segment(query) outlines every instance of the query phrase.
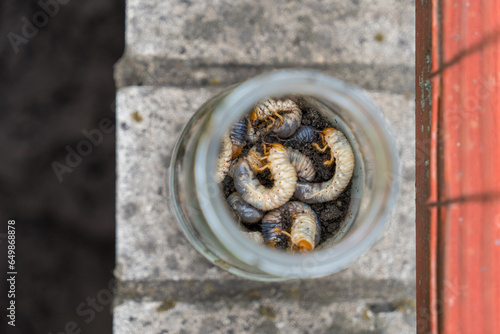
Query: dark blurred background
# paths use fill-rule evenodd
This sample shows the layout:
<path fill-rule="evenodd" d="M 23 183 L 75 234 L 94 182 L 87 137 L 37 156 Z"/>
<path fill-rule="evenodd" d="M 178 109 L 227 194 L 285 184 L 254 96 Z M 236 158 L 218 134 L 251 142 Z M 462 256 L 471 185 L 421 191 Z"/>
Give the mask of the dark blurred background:
<path fill-rule="evenodd" d="M 114 211 L 115 163 L 115 132 L 104 133 L 99 130 L 99 123 L 106 119 L 114 120 L 115 88 L 113 78 L 113 65 L 124 51 L 124 0 L 88 0 L 84 1 L 56 0 L 31 1 L 3 0 L 0 4 L 0 213 L 1 220 L 0 241 L 0 315 L 0 333 L 79 333 L 111 333 L 112 327 L 111 303 L 108 299 L 113 278 L 115 233 Z M 8 301 L 5 275 L 7 271 L 7 222 L 10 218 L 16 220 L 16 328 L 7 325 L 6 310 Z M 66 161 L 68 152 L 79 148 L 87 155 L 73 161 L 71 168 Z M 94 133 L 94 143 L 90 148 L 81 143 L 86 139 L 85 130 Z M 102 143 L 96 133 L 95 128 L 102 134 Z"/>

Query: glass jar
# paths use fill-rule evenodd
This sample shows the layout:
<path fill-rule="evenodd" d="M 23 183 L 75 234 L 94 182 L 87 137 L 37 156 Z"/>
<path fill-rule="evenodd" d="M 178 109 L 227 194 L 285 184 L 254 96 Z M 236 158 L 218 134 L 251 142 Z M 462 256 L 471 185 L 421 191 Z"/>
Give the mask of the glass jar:
<path fill-rule="evenodd" d="M 171 206 L 184 233 L 194 247 L 211 262 L 236 275 L 257 280 L 273 281 L 294 278 L 307 278 L 323 276 L 344 269 L 375 243 L 382 233 L 390 210 L 394 203 L 397 190 L 397 175 L 398 167 L 393 141 L 388 134 L 380 113 L 358 88 L 326 75 L 311 70 L 281 70 L 263 74 L 240 84 L 228 88 L 202 105 L 185 127 L 173 152 L 168 180 Z M 285 96 L 300 96 L 345 134 L 353 149 L 355 156 L 355 169 L 352 179 L 350 207 L 339 233 L 319 246 L 310 254 L 291 254 L 255 244 L 242 233 L 229 210 L 219 186 L 214 180 L 215 171 L 223 134 L 243 115 L 264 98 Z"/>

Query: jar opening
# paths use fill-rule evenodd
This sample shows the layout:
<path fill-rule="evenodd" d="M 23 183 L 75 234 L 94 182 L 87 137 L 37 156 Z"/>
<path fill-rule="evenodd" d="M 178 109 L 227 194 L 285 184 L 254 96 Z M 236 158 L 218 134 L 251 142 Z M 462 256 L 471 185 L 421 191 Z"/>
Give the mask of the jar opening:
<path fill-rule="evenodd" d="M 198 142 L 196 147 L 194 172 L 196 190 L 202 212 L 211 230 L 231 255 L 272 275 L 285 278 L 322 276 L 345 268 L 376 241 L 383 231 L 387 215 L 396 195 L 397 183 L 396 174 L 398 170 L 395 151 L 383 122 L 375 107 L 365 98 L 360 89 L 317 72 L 298 70 L 285 70 L 264 74 L 239 85 L 216 105 Z M 263 98 L 289 96 L 299 97 L 318 110 L 346 135 L 355 153 L 355 170 L 352 180 L 349 213 L 344 220 L 341 230 L 312 253 L 306 254 L 288 254 L 257 245 L 243 235 L 224 202 L 221 190 L 213 177 L 216 171 L 217 158 L 224 133 L 241 117 L 248 112 Z"/>

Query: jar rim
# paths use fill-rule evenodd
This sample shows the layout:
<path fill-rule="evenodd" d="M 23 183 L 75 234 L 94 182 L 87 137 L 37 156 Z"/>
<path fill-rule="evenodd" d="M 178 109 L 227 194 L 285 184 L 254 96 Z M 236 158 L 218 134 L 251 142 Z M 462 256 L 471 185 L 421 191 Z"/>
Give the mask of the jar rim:
<path fill-rule="evenodd" d="M 380 151 L 384 156 L 380 163 L 386 164 L 380 168 L 386 173 L 388 178 L 398 173 L 398 163 L 394 143 L 390 138 L 384 121 L 376 107 L 365 96 L 360 88 L 313 70 L 295 69 L 291 70 L 279 70 L 259 75 L 239 85 L 221 101 L 210 117 L 204 132 L 201 136 L 195 153 L 195 180 L 197 194 L 212 194 L 204 197 L 203 212 L 208 224 L 224 246 L 236 257 L 247 263 L 255 265 L 265 272 L 285 278 L 303 278 L 323 276 L 344 269 L 378 240 L 384 230 L 389 211 L 395 201 L 397 193 L 397 178 L 393 176 L 389 185 L 387 179 L 373 180 L 374 184 L 375 194 L 385 194 L 385 196 L 375 196 L 366 215 L 367 223 L 360 226 L 351 234 L 347 235 L 330 247 L 307 254 L 294 255 L 283 252 L 278 252 L 267 247 L 260 247 L 244 236 L 219 196 L 213 196 L 214 190 L 220 192 L 217 187 L 213 188 L 216 162 L 223 135 L 234 123 L 257 103 L 265 98 L 298 93 L 332 102 L 349 111 L 358 122 L 376 125 L 373 129 L 380 140 L 373 145 L 379 145 Z"/>

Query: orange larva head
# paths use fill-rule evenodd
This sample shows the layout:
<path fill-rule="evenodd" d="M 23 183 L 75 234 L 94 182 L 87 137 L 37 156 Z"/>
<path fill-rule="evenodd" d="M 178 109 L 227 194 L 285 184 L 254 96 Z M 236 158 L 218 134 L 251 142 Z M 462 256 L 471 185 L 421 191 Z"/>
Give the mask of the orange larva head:
<path fill-rule="evenodd" d="M 322 133 L 324 136 L 328 136 L 333 134 L 336 130 L 333 128 L 327 128 L 323 130 Z"/>
<path fill-rule="evenodd" d="M 240 146 L 236 145 L 232 145 L 232 159 L 234 159 L 238 157 L 241 153 L 242 152 L 242 148 Z"/>
<path fill-rule="evenodd" d="M 254 123 L 258 120 L 258 116 L 259 114 L 257 109 L 255 109 L 251 112 L 250 116 L 250 120 L 253 124 Z"/>
<path fill-rule="evenodd" d="M 303 239 L 299 241 L 297 245 L 301 253 L 305 253 L 309 252 L 313 250 L 314 246 L 306 240 Z"/>
<path fill-rule="evenodd" d="M 273 149 L 277 151 L 284 152 L 286 150 L 284 146 L 281 144 L 277 143 L 273 143 L 272 146 Z"/>

